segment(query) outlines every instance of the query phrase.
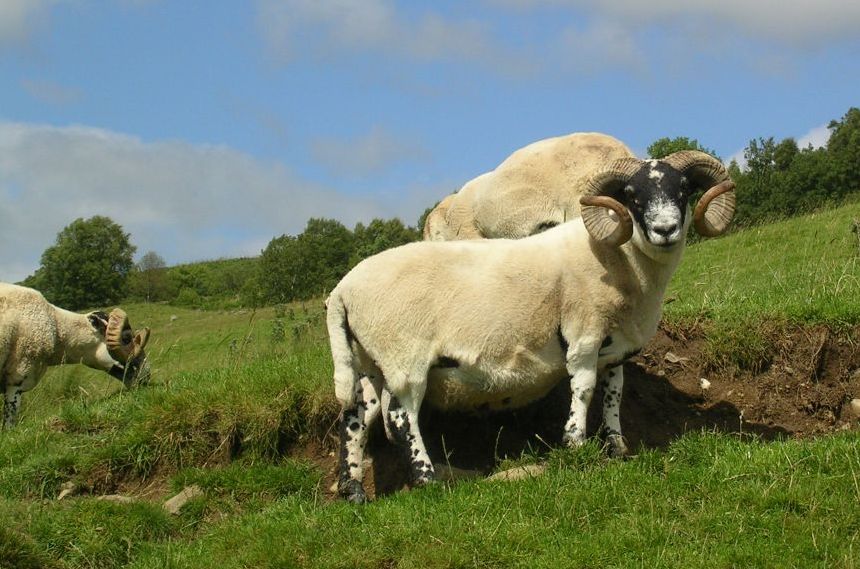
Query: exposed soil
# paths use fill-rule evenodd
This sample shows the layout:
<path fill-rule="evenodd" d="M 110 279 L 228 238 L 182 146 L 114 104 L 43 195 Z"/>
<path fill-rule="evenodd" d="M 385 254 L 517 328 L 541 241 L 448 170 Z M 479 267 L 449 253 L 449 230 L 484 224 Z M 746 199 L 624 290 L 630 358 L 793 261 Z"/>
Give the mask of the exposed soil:
<path fill-rule="evenodd" d="M 850 400 L 860 397 L 860 327 L 837 333 L 825 327 L 778 327 L 768 331 L 775 349 L 764 369 L 757 372 L 738 369 L 711 370 L 704 354 L 704 338 L 700 329 L 662 329 L 643 352 L 624 365 L 625 381 L 621 416 L 623 430 L 631 449 L 664 447 L 687 431 L 707 430 L 759 437 L 765 439 L 810 437 L 860 427 L 860 423 L 850 410 Z M 570 393 L 565 381 L 542 401 L 513 412 L 481 416 L 447 413 L 424 407 L 420 426 L 433 461 L 464 469 L 490 472 L 502 459 L 519 457 L 524 451 L 539 453 L 560 445 L 562 426 L 568 415 Z M 397 449 L 385 440 L 379 425 L 370 443 L 372 466 L 366 474 L 365 486 L 369 494 L 383 495 L 406 486 L 407 468 Z M 330 474 L 327 486 L 335 480 L 334 461 L 329 445 L 316 446 L 314 459 L 322 463 Z M 597 392 L 589 416 L 589 432 L 594 433 L 599 425 L 601 393 Z M 702 377 L 710 384 L 703 390 Z"/>

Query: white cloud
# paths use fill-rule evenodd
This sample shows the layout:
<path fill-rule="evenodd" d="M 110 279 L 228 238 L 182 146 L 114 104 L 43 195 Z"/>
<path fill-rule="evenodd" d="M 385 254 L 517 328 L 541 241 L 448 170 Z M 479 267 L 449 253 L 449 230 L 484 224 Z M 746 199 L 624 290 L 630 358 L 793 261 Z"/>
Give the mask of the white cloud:
<path fill-rule="evenodd" d="M 485 24 L 477 20 L 452 20 L 429 11 L 416 18 L 408 17 L 392 0 L 257 0 L 257 22 L 271 53 L 281 62 L 288 62 L 305 53 L 318 57 L 357 53 L 370 53 L 383 55 L 390 58 L 423 61 L 464 61 L 484 63 L 501 73 L 526 73 L 532 66 L 527 60 L 512 53 L 501 44 L 494 41 Z"/>
<path fill-rule="evenodd" d="M 57 0 L 1 0 L 0 5 L 0 48 L 5 44 L 19 44 L 24 43 L 29 39 L 31 34 L 46 18 L 50 7 Z"/>
<path fill-rule="evenodd" d="M 338 219 L 349 225 L 379 216 L 403 215 L 408 221 L 419 216 L 421 199 L 413 196 L 382 206 L 383 198 L 360 198 L 342 194 L 304 180 L 279 163 L 265 162 L 226 147 L 192 145 L 182 142 L 149 142 L 114 132 L 81 126 L 61 127 L 0 122 L 0 270 L 0 280 L 19 280 L 37 268 L 42 251 L 53 243 L 59 230 L 78 217 L 107 215 L 130 232 L 140 254 L 153 249 L 171 263 L 211 258 L 258 254 L 270 238 L 286 233 L 299 234 L 310 216 L 323 216 Z"/>
<path fill-rule="evenodd" d="M 82 96 L 81 90 L 76 88 L 62 85 L 51 81 L 40 80 L 25 79 L 21 81 L 21 85 L 25 91 L 35 98 L 46 103 L 57 106 L 61 106 L 75 103 L 81 100 Z"/>
<path fill-rule="evenodd" d="M 646 65 L 645 57 L 636 45 L 633 37 L 622 27 L 610 21 L 601 21 L 581 29 L 572 25 L 563 31 L 558 43 L 560 60 L 565 67 L 576 70 L 592 72 L 599 71 L 607 66 L 622 67 L 635 71 L 643 69 Z"/>
<path fill-rule="evenodd" d="M 579 9 L 624 23 L 633 31 L 645 24 L 688 22 L 692 20 L 707 24 L 713 35 L 717 36 L 726 31 L 724 26 L 740 30 L 753 39 L 765 39 L 799 47 L 818 46 L 833 40 L 856 39 L 856 31 L 860 25 L 860 3 L 843 0 L 795 0 L 789 3 L 782 0 L 702 0 L 695 2 L 684 0 L 652 0 L 646 3 L 639 0 L 486 0 L 489 4 L 526 9 L 545 7 L 563 7 Z"/>
<path fill-rule="evenodd" d="M 348 140 L 321 137 L 311 141 L 311 151 L 314 159 L 334 174 L 342 176 L 364 176 L 381 172 L 393 164 L 408 161 L 418 161 L 427 156 L 427 151 L 417 142 L 398 137 L 378 126 L 372 128 L 367 134 Z"/>
<path fill-rule="evenodd" d="M 827 124 L 814 128 L 797 139 L 797 143 L 799 148 L 803 149 L 810 145 L 814 148 L 818 148 L 826 146 L 831 134 L 831 132 Z"/>
<path fill-rule="evenodd" d="M 827 124 L 811 128 L 807 133 L 795 138 L 798 148 L 803 149 L 810 145 L 814 148 L 820 148 L 826 146 L 831 134 Z M 746 147 L 734 152 L 724 163 L 728 164 L 734 159 L 742 169 L 746 169 L 747 163 L 744 154 Z"/>

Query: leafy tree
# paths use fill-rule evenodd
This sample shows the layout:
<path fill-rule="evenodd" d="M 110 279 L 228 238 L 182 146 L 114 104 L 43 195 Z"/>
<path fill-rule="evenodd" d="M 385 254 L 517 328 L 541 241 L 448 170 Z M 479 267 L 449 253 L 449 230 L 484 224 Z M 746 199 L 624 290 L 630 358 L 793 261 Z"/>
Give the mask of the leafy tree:
<path fill-rule="evenodd" d="M 833 193 L 846 194 L 860 191 L 860 109 L 851 107 L 840 121 L 831 121 L 829 127 L 831 134 L 827 147 L 832 174 L 830 182 L 839 191 Z"/>
<path fill-rule="evenodd" d="M 385 250 L 418 240 L 420 235 L 418 230 L 405 226 L 398 218 L 387 220 L 373 219 L 367 227 L 360 223 L 354 228 L 354 249 L 350 265 L 353 266 L 363 259 Z"/>
<path fill-rule="evenodd" d="M 296 237 L 288 235 L 282 235 L 271 240 L 260 256 L 259 276 L 258 280 L 261 294 L 268 301 L 272 303 L 284 303 L 296 298 L 301 285 L 300 276 L 295 269 L 300 264 L 300 255 Z"/>
<path fill-rule="evenodd" d="M 663 158 L 675 152 L 685 150 L 698 150 L 719 158 L 715 151 L 700 145 L 697 139 L 690 139 L 686 137 L 676 137 L 671 139 L 667 137 L 663 137 L 653 142 L 647 149 L 648 154 L 651 158 L 658 159 Z"/>
<path fill-rule="evenodd" d="M 297 237 L 285 235 L 272 240 L 261 255 L 259 279 L 261 291 L 269 302 L 277 303 L 300 299 L 307 299 L 331 290 L 348 270 L 354 247 L 354 238 L 352 233 L 337 220 L 312 218 L 308 222 L 304 232 Z"/>
<path fill-rule="evenodd" d="M 298 269 L 307 271 L 308 282 L 298 297 L 302 299 L 321 294 L 333 288 L 349 269 L 349 263 L 354 247 L 354 235 L 337 220 L 312 218 L 308 222 L 304 231 L 298 238 L 303 263 Z"/>
<path fill-rule="evenodd" d="M 129 276 L 128 286 L 130 295 L 144 299 L 148 302 L 169 299 L 169 284 L 167 278 L 166 264 L 163 258 L 153 251 L 148 251 L 137 264 L 134 271 Z"/>
<path fill-rule="evenodd" d="M 90 307 L 115 304 L 125 296 L 128 275 L 134 265 L 132 256 L 137 248 L 130 243 L 130 235 L 124 232 L 121 226 L 104 216 L 95 216 L 86 220 L 78 218 L 59 233 L 55 244 L 44 251 L 41 260 L 41 268 L 37 277 L 42 291 L 50 301 L 66 308 L 75 310 Z"/>
<path fill-rule="evenodd" d="M 790 169 L 794 160 L 800 151 L 794 138 L 786 138 L 776 145 L 773 152 L 773 158 L 774 166 L 777 171 L 786 171 Z"/>

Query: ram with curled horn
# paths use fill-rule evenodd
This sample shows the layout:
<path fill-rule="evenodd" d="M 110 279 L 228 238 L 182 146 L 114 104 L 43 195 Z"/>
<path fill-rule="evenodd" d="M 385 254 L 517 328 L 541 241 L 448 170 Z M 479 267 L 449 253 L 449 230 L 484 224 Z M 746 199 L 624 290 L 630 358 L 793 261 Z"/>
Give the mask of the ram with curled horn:
<path fill-rule="evenodd" d="M 10 428 L 17 419 L 22 394 L 36 386 L 49 366 L 78 363 L 106 372 L 129 387 L 147 383 L 150 377 L 149 366 L 144 349 L 149 338 L 149 328 L 144 328 L 135 333 L 130 326 L 126 313 L 121 309 L 114 309 L 110 314 L 100 311 L 79 314 L 52 305 L 37 291 L 26 287 L 0 282 L 0 388 L 3 394 L 3 425 Z"/>
<path fill-rule="evenodd" d="M 134 334 L 127 315 L 121 308 L 116 308 L 110 313 L 105 333 L 105 341 L 111 356 L 123 365 L 123 380 L 128 387 L 136 381 L 141 382 L 139 368 L 146 358 L 144 350 L 149 338 L 150 328 L 143 328 Z"/>
<path fill-rule="evenodd" d="M 691 192 L 695 189 L 706 189 L 692 213 L 694 229 L 704 237 L 715 237 L 726 231 L 733 217 L 735 209 L 734 183 L 730 180 L 722 163 L 706 153 L 695 151 L 679 151 L 661 160 L 644 161 L 633 158 L 619 159 L 594 174 L 585 185 L 584 195 L 580 199 L 582 220 L 592 237 L 599 242 L 619 246 L 633 237 L 634 217 L 647 238 L 657 246 L 674 245 L 682 236 L 681 232 L 686 230 L 689 213 L 686 209 Z"/>
<path fill-rule="evenodd" d="M 490 226 L 522 238 L 425 241 L 394 248 L 363 260 L 340 281 L 326 301 L 328 330 L 334 364 L 334 392 L 342 406 L 339 493 L 352 502 L 365 501 L 362 466 L 369 425 L 381 415 L 389 438 L 401 448 L 416 486 L 433 480 L 435 470 L 420 433 L 418 415 L 423 402 L 445 409 L 482 411 L 517 408 L 544 397 L 561 381 L 569 382 L 572 401 L 561 439 L 569 446 L 580 446 L 586 439 L 586 414 L 598 382 L 603 385 L 601 434 L 612 457 L 628 452 L 619 421 L 624 362 L 647 344 L 656 332 L 668 284 L 682 257 L 690 224 L 707 237 L 725 232 L 734 213 L 734 186 L 720 161 L 695 150 L 679 152 L 660 160 L 638 160 L 613 143 L 603 151 L 593 144 L 588 152 L 608 159 L 591 163 L 585 175 L 570 176 L 571 161 L 546 158 L 551 147 L 541 145 L 520 164 L 565 170 L 565 176 L 541 170 L 484 179 L 529 182 L 570 179 L 563 201 L 553 201 L 536 189 L 533 203 L 524 187 L 502 194 L 522 200 L 506 211 L 504 200 L 465 210 L 489 214 L 471 225 L 485 232 Z M 693 211 L 690 197 L 705 192 Z M 447 219 L 458 204 L 448 202 Z M 602 138 L 588 135 L 595 144 Z"/>

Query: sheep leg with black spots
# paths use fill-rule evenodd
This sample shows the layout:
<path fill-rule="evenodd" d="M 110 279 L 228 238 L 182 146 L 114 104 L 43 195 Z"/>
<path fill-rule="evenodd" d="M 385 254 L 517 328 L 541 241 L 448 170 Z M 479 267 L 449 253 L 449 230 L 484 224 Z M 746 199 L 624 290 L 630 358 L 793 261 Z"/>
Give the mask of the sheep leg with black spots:
<path fill-rule="evenodd" d="M 586 420 L 588 408 L 595 389 L 597 378 L 596 368 L 598 353 L 597 346 L 592 346 L 585 342 L 581 342 L 577 345 L 569 347 L 567 359 L 567 370 L 570 377 L 571 393 L 572 393 L 570 413 L 564 428 L 563 441 L 568 447 L 575 448 L 583 445 L 586 439 Z"/>
<path fill-rule="evenodd" d="M 5 428 L 11 428 L 15 424 L 20 406 L 21 392 L 20 386 L 16 385 L 6 387 L 4 396 L 3 423 Z"/>
<path fill-rule="evenodd" d="M 620 408 L 623 385 L 623 365 L 618 365 L 605 371 L 601 375 L 600 380 L 604 389 L 603 408 L 603 417 L 600 431 L 604 434 L 608 447 L 608 454 L 614 458 L 625 456 L 628 452 L 627 446 L 622 433 L 620 421 Z"/>
<path fill-rule="evenodd" d="M 423 399 L 425 384 L 422 382 L 412 385 L 403 392 L 392 393 L 385 387 L 383 391 L 383 412 L 387 437 L 403 450 L 404 455 L 410 466 L 410 473 L 411 481 L 414 486 L 422 486 L 434 481 L 435 473 L 433 466 L 419 430 L 418 419 L 418 413 Z"/>
<path fill-rule="evenodd" d="M 356 384 L 355 405 L 343 411 L 340 426 L 340 444 L 338 493 L 349 501 L 355 503 L 364 503 L 366 499 L 363 483 L 363 460 L 370 427 L 378 416 L 381 406 L 379 394 L 381 382 L 375 378 L 362 377 Z"/>

